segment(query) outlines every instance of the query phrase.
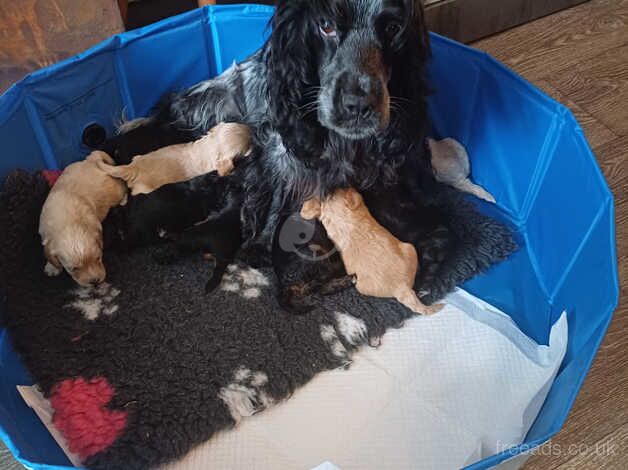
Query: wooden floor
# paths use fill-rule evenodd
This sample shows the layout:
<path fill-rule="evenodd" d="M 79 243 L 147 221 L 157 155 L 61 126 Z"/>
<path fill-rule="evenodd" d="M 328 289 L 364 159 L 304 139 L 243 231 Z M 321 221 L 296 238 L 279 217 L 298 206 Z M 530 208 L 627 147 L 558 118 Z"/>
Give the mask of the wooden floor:
<path fill-rule="evenodd" d="M 595 362 L 563 430 L 552 442 L 530 458 L 525 470 L 610 469 L 628 469 L 628 171 L 628 0 L 593 0 L 586 3 L 475 43 L 476 47 L 487 51 L 573 110 L 585 131 L 616 198 L 617 237 L 620 277 L 622 281 L 620 306 Z"/>
<path fill-rule="evenodd" d="M 527 463 L 525 470 L 610 469 L 628 469 L 628 287 L 625 282 L 628 277 L 628 0 L 593 0 L 589 2 L 478 42 L 475 46 L 487 51 L 568 106 L 574 111 L 585 131 L 616 197 L 618 251 L 622 296 L 620 306 L 595 362 L 563 430 L 539 455 L 534 455 Z M 9 462 L 3 458 L 0 445 L 0 468 L 8 468 Z"/>

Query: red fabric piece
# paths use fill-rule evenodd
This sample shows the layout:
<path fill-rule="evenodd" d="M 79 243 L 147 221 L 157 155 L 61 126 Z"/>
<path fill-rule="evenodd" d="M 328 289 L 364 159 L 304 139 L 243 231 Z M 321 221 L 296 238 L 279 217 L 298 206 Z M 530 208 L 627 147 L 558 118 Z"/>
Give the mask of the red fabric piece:
<path fill-rule="evenodd" d="M 54 387 L 52 392 L 50 401 L 55 413 L 53 419 L 53 423 L 66 439 L 71 452 L 79 456 L 83 461 L 92 456 L 108 448 L 120 435 L 126 426 L 128 413 L 124 411 L 112 410 L 106 407 L 116 392 L 105 378 L 96 378 L 89 381 L 83 378 L 65 380 Z"/>
<path fill-rule="evenodd" d="M 58 179 L 62 172 L 61 170 L 42 170 L 42 175 L 46 180 L 51 188 L 52 188 Z"/>

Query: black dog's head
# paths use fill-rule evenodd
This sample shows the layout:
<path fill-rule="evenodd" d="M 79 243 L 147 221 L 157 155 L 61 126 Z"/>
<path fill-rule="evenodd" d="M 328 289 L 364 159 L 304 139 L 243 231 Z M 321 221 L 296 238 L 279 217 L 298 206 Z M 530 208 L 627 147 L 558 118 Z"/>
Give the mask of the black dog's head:
<path fill-rule="evenodd" d="M 295 132 L 295 128 L 309 127 L 309 134 L 320 138 L 322 133 L 331 131 L 346 139 L 359 140 L 385 132 L 395 114 L 404 114 L 407 108 L 419 106 L 424 94 L 422 77 L 423 67 L 429 55 L 429 38 L 425 27 L 421 0 L 279 0 L 273 23 L 273 32 L 267 48 L 267 62 L 270 72 L 271 110 L 277 127 Z"/>

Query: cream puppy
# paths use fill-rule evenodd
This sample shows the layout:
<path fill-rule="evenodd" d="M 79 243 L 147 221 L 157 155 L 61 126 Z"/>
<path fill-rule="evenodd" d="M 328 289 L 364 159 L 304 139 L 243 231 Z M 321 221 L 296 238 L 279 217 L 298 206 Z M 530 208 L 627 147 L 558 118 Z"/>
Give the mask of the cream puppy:
<path fill-rule="evenodd" d="M 251 134 L 248 126 L 235 123 L 220 123 L 209 131 L 207 135 L 196 141 L 190 143 L 168 146 L 147 154 L 134 157 L 132 163 L 122 166 L 113 166 L 102 163 L 100 168 L 113 177 L 123 179 L 128 186 L 133 196 L 140 194 L 149 194 L 164 185 L 187 181 L 195 177 L 216 171 L 221 177 L 228 174 L 234 169 L 234 160 L 238 155 L 248 156 L 251 152 Z"/>
<path fill-rule="evenodd" d="M 347 274 L 356 276 L 356 290 L 365 295 L 384 298 L 395 298 L 417 314 L 433 314 L 441 309 L 442 305 L 428 306 L 422 304 L 413 288 L 418 266 L 418 256 L 414 247 L 397 239 L 374 219 L 365 204 L 361 195 L 355 189 L 342 189 L 335 192 L 333 196 L 323 201 L 312 199 L 305 202 L 301 212 L 302 217 L 309 219 L 317 218 L 321 221 L 329 236 L 340 252 Z"/>
<path fill-rule="evenodd" d="M 41 211 L 39 230 L 47 263 L 44 271 L 50 276 L 59 275 L 64 268 L 76 282 L 82 286 L 97 285 L 105 280 L 106 272 L 102 259 L 103 242 L 102 237 L 102 223 L 111 208 L 125 204 L 127 199 L 127 189 L 124 183 L 108 175 L 100 169 L 99 163 L 114 163 L 110 156 L 103 152 L 95 151 L 83 161 L 72 164 L 66 168 L 52 188 Z"/>
<path fill-rule="evenodd" d="M 437 141 L 428 137 L 428 142 L 431 152 L 431 161 L 435 177 L 438 181 L 451 186 L 461 191 L 472 194 L 479 198 L 492 203 L 496 202 L 495 197 L 482 187 L 472 182 L 469 177 L 471 169 L 468 154 L 464 146 L 454 139 L 449 138 Z"/>

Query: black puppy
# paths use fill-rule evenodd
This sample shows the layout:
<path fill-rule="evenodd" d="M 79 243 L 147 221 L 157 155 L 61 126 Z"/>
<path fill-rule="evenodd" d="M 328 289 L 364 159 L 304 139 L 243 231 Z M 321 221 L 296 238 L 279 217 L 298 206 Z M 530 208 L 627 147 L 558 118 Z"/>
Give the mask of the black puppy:
<path fill-rule="evenodd" d="M 209 292 L 218 286 L 228 265 L 234 258 L 242 242 L 240 212 L 243 201 L 243 170 L 238 165 L 232 174 L 221 178 L 214 172 L 185 182 L 164 186 L 149 194 L 131 197 L 127 205 L 112 211 L 105 228 L 114 247 L 127 250 L 142 246 L 165 242 L 159 256 L 161 262 L 167 262 L 181 255 L 201 252 L 212 255 L 215 265 L 213 274 L 205 288 Z M 121 134 L 106 141 L 100 148 L 113 157 L 117 164 L 129 164 L 135 156 L 148 153 L 167 146 L 189 142 L 199 137 L 192 132 L 178 129 L 159 119 L 128 122 Z M 162 114 L 161 104 L 156 107 L 156 115 Z"/>
<path fill-rule="evenodd" d="M 167 146 L 190 142 L 200 137 L 184 130 L 178 129 L 166 123 L 155 120 L 140 119 L 123 124 L 119 134 L 108 139 L 97 149 L 105 152 L 111 156 L 118 165 L 125 165 L 130 164 L 135 156 L 146 154 Z M 161 112 L 159 104 L 155 109 L 158 116 Z"/>
<path fill-rule="evenodd" d="M 324 227 L 319 221 L 302 219 L 298 213 L 284 214 L 279 223 L 273 239 L 272 257 L 273 265 L 278 281 L 278 301 L 283 308 L 293 314 L 305 314 L 320 304 L 320 295 L 330 295 L 352 286 L 352 279 L 346 272 L 339 254 L 328 237 Z"/>
<path fill-rule="evenodd" d="M 227 266 L 234 258 L 241 244 L 240 208 L 242 203 L 241 187 L 237 170 L 231 175 L 221 178 L 215 173 L 200 176 L 187 182 L 163 186 L 152 193 L 130 198 L 128 204 L 113 211 L 105 224 L 105 228 L 109 234 L 109 243 L 115 248 L 126 250 L 148 245 L 165 242 L 174 242 L 164 245 L 160 258 L 163 263 L 178 255 L 203 252 L 211 253 L 216 262 L 214 272 L 207 285 L 207 290 L 212 290 L 219 285 Z"/>

